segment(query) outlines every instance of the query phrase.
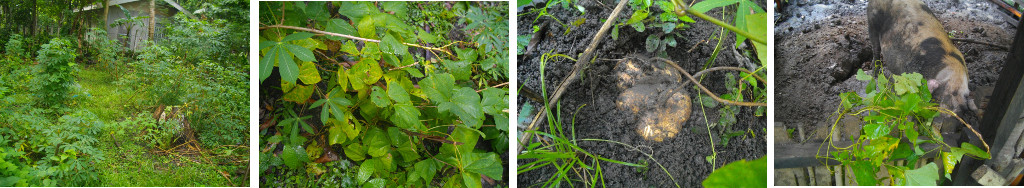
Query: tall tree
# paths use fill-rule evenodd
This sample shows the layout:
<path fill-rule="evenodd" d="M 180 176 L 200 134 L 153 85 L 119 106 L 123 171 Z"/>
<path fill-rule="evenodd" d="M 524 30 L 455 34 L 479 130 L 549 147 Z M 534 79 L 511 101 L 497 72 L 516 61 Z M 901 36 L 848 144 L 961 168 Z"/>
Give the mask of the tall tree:
<path fill-rule="evenodd" d="M 150 12 L 149 29 L 148 36 L 150 41 L 153 41 L 155 33 L 155 20 L 156 16 L 155 7 L 155 0 L 150 0 Z"/>

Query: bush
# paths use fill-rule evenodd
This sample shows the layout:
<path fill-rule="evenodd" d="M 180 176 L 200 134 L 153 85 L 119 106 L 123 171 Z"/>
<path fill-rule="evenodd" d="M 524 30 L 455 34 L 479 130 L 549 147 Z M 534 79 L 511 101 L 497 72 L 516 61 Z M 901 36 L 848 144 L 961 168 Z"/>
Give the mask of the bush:
<path fill-rule="evenodd" d="M 9 40 L 6 44 L 5 49 L 6 50 L 6 54 L 10 56 L 23 57 L 25 51 L 23 47 L 23 40 L 24 40 L 22 36 L 18 34 L 14 34 L 10 36 Z"/>
<path fill-rule="evenodd" d="M 98 28 L 91 28 L 90 32 L 86 33 L 86 41 L 89 46 L 87 49 L 89 53 L 95 55 L 94 59 L 97 61 L 95 62 L 108 70 L 118 70 L 122 66 L 120 62 L 122 58 L 120 54 L 124 51 L 123 47 L 113 40 L 109 39 L 105 30 Z"/>
<path fill-rule="evenodd" d="M 197 79 L 191 82 L 189 91 L 186 97 L 190 101 L 189 108 L 192 112 L 188 117 L 193 127 L 203 144 L 208 147 L 231 144 L 236 145 L 248 145 L 248 103 L 249 95 L 248 74 L 223 67 L 217 64 L 207 61 L 202 61 L 196 69 L 196 75 L 189 77 Z"/>
<path fill-rule="evenodd" d="M 29 110 L 25 113 L 11 112 L 0 118 L 0 122 L 4 122 L 10 125 L 19 125 L 14 127 L 0 127 L 0 177 L 0 186 L 84 186 L 99 185 L 99 174 L 91 164 L 104 159 L 104 153 L 93 146 L 99 142 L 95 137 L 103 125 L 95 116 L 87 111 L 78 111 L 61 117 L 55 122 L 49 120 L 47 115 L 42 115 L 41 110 Z"/>
<path fill-rule="evenodd" d="M 37 70 L 38 74 L 35 78 L 36 92 L 39 96 L 39 100 L 41 104 L 52 109 L 63 106 L 67 100 L 69 91 L 74 83 L 75 75 L 78 70 L 74 61 L 76 53 L 67 40 L 60 38 L 54 38 L 47 44 L 43 45 L 39 51 L 37 59 L 39 63 Z"/>

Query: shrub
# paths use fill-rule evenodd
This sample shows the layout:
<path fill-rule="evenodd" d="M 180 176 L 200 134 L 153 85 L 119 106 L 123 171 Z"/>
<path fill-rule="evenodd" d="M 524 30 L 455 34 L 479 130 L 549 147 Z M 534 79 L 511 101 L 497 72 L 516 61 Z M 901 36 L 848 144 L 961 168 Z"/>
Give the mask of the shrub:
<path fill-rule="evenodd" d="M 22 36 L 18 34 L 14 34 L 10 36 L 9 40 L 6 44 L 5 48 L 6 52 L 7 55 L 12 56 L 21 57 L 25 55 L 24 53 L 25 51 L 23 47 L 23 40 L 24 40 Z"/>
<path fill-rule="evenodd" d="M 62 106 L 66 102 L 70 88 L 74 83 L 74 76 L 77 70 L 74 60 L 76 56 L 75 52 L 67 40 L 60 38 L 54 38 L 47 44 L 43 45 L 39 51 L 37 59 L 39 63 L 37 70 L 38 74 L 35 78 L 36 92 L 39 96 L 41 104 L 47 107 L 54 108 Z"/>
<path fill-rule="evenodd" d="M 248 103 L 249 95 L 248 74 L 229 69 L 208 61 L 202 61 L 196 69 L 196 75 L 189 77 L 197 79 L 189 83 L 190 88 L 186 97 L 190 103 L 187 107 L 192 112 L 188 117 L 200 140 L 207 147 L 230 144 L 241 145 L 248 145 Z"/>
<path fill-rule="evenodd" d="M 121 66 L 120 62 L 122 58 L 120 54 L 124 51 L 123 47 L 113 40 L 109 39 L 105 30 L 98 28 L 91 28 L 90 32 L 86 33 L 86 41 L 89 46 L 88 50 L 90 54 L 95 54 L 94 58 L 98 64 L 109 70 L 118 70 Z"/>
<path fill-rule="evenodd" d="M 94 115 L 86 111 L 78 111 L 61 117 L 55 122 L 48 119 L 46 115 L 42 115 L 41 110 L 28 110 L 28 112 L 10 112 L 0 119 L 10 125 L 19 125 L 14 127 L 0 127 L 0 178 L 0 186 L 90 186 L 99 184 L 99 175 L 91 164 L 104 159 L 104 153 L 93 146 L 99 141 L 94 137 L 103 125 Z"/>

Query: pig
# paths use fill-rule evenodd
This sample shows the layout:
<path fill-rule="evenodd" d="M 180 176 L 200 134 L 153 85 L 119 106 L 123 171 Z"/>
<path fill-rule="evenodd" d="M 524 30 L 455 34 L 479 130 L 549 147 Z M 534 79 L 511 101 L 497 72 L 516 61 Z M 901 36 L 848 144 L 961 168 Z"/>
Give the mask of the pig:
<path fill-rule="evenodd" d="M 872 0 L 868 2 L 867 12 L 869 28 L 869 36 L 875 61 L 881 57 L 884 63 L 883 67 L 893 74 L 898 74 L 912 72 L 919 72 L 927 81 L 927 86 L 933 97 L 939 102 L 939 106 L 950 110 L 962 117 L 968 112 L 974 112 L 977 108 L 969 98 L 968 75 L 963 54 L 956 48 L 948 37 L 947 33 L 932 11 L 921 0 Z M 933 121 L 933 127 L 941 127 L 942 132 L 952 132 L 963 126 L 957 119 L 949 115 L 943 114 Z"/>

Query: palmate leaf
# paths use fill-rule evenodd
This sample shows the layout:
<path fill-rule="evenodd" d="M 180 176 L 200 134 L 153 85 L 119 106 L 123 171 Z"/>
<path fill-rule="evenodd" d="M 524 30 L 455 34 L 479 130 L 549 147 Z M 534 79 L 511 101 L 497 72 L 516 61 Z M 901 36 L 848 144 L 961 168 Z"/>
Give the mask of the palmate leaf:
<path fill-rule="evenodd" d="M 708 187 L 732 187 L 736 188 L 747 187 L 767 187 L 767 157 L 763 157 L 759 159 L 750 161 L 742 160 L 730 163 L 712 172 L 702 183 L 703 186 Z"/>
<path fill-rule="evenodd" d="M 929 163 L 921 168 L 905 171 L 905 178 L 907 186 L 936 186 L 939 179 L 938 166 L 934 163 Z"/>
<path fill-rule="evenodd" d="M 310 107 L 310 109 L 322 106 L 321 111 L 321 122 L 325 123 L 329 123 L 328 118 L 332 117 L 339 120 L 344 119 L 347 112 L 348 106 L 352 105 L 351 101 L 347 99 L 344 91 L 337 87 L 335 87 L 332 91 L 328 93 L 326 97 L 313 103 Z"/>
<path fill-rule="evenodd" d="M 266 54 L 260 58 L 260 81 L 262 84 L 262 81 L 269 77 L 278 61 L 279 51 L 280 46 L 274 45 L 266 52 Z"/>

